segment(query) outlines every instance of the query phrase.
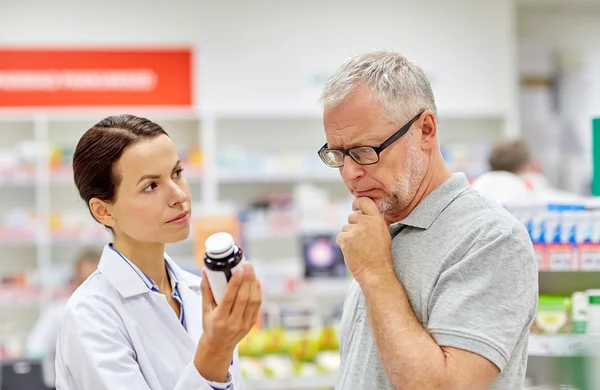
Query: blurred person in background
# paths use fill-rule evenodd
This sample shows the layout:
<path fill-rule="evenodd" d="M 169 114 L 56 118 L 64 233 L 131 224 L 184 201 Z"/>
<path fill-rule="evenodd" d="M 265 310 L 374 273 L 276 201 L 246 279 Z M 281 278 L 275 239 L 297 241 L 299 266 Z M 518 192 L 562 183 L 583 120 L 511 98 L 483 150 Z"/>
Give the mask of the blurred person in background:
<path fill-rule="evenodd" d="M 532 156 L 528 147 L 522 139 L 501 141 L 492 148 L 488 160 L 490 171 L 483 174 L 472 182 L 472 187 L 485 196 L 502 204 L 521 201 L 561 201 L 576 200 L 580 198 L 578 195 L 555 188 L 551 185 L 542 170 L 540 163 Z"/>
<path fill-rule="evenodd" d="M 130 389 L 159 390 L 243 390 L 244 386 L 237 349 L 238 343 L 256 324 L 262 300 L 261 287 L 251 263 L 242 265 L 230 279 L 221 302 L 216 305 L 205 274 L 201 278 L 180 268 L 165 252 L 165 244 L 184 241 L 190 235 L 191 205 L 190 190 L 184 175 L 183 164 L 170 137 L 161 126 L 147 119 L 129 115 L 106 117 L 83 134 L 76 147 L 73 158 L 74 180 L 80 195 L 94 219 L 112 232 L 112 242 L 104 247 L 97 271 L 73 294 L 66 305 L 57 343 L 56 360 L 56 389 L 61 390 L 107 390 Z"/>
<path fill-rule="evenodd" d="M 519 139 L 515 140 L 507 140 L 496 144 L 491 151 L 488 160 L 491 171 L 507 171 L 519 175 L 534 174 L 538 174 L 542 173 L 541 167 L 538 161 L 531 156 L 529 149 L 524 141 Z"/>
<path fill-rule="evenodd" d="M 61 321 L 67 300 L 64 299 L 48 304 L 38 319 L 27 339 L 27 347 L 28 355 L 33 358 L 41 357 L 43 361 L 44 381 L 48 387 L 54 387 L 55 379 L 55 362 L 56 344 L 58 337 Z M 86 250 L 79 255 L 75 261 L 74 266 L 73 275 L 69 288 L 72 294 L 97 268 L 101 253 L 95 250 Z"/>
<path fill-rule="evenodd" d="M 435 100 L 429 81 L 421 68 L 397 53 L 378 51 L 355 56 L 343 64 L 329 79 L 322 94 L 326 143 L 318 152 L 325 165 L 339 170 L 342 179 L 354 197 L 353 210 L 337 239 L 354 280 L 348 292 L 340 328 L 341 368 L 336 390 L 375 389 L 425 390 L 430 389 L 461 390 L 501 390 L 522 388 L 526 372 L 529 329 L 536 313 L 538 293 L 537 262 L 527 231 L 517 219 L 496 203 L 485 199 L 471 188 L 464 173 L 451 174 L 440 153 Z"/>

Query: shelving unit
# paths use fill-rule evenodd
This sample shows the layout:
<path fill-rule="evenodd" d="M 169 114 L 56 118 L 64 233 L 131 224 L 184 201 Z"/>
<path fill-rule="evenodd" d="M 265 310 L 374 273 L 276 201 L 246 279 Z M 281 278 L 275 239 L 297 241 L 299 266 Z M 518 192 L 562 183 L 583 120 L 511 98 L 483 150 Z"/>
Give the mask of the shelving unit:
<path fill-rule="evenodd" d="M 597 337 L 593 337 L 588 335 L 531 335 L 529 342 L 529 357 L 567 357 L 588 356 L 593 350 L 597 351 L 600 346 L 600 341 Z"/>
<path fill-rule="evenodd" d="M 108 112 L 96 111 L 90 112 L 53 111 L 43 115 L 13 114 L 9 117 L 0 113 L 0 132 L 19 133 L 12 136 L 15 141 L 29 137 L 37 149 L 33 169 L 28 172 L 9 176 L 0 168 L 0 200 L 3 195 L 36 211 L 39 217 L 28 232 L 19 234 L 19 238 L 0 234 L 0 245 L 6 255 L 0 259 L 0 276 L 25 268 L 41 282 L 41 289 L 26 299 L 0 310 L 12 325 L 3 334 L 6 338 L 25 337 L 39 313 L 40 305 L 51 299 L 53 292 L 69 275 L 73 259 L 79 251 L 87 247 L 99 248 L 111 238 L 93 221 L 75 189 L 68 160 L 80 136 L 98 120 L 115 112 L 131 112 L 148 118 L 162 125 L 179 148 L 199 147 L 202 158 L 202 167 L 186 167 L 185 175 L 190 185 L 194 209 L 201 213 L 217 211 L 223 209 L 242 210 L 272 194 L 293 194 L 298 185 L 311 184 L 325 192 L 331 201 L 351 213 L 348 193 L 337 171 L 323 165 L 316 152 L 325 141 L 320 113 L 315 111 L 291 112 L 219 112 L 171 111 L 141 112 L 137 110 L 119 110 Z M 342 222 L 336 217 L 323 224 L 266 229 L 250 227 L 244 231 L 244 245 L 254 261 L 271 271 L 279 266 L 296 270 L 297 275 L 302 276 L 302 265 L 299 239 L 302 234 L 320 232 L 336 235 Z M 483 143 L 496 141 L 512 131 L 510 115 L 494 112 L 468 114 L 462 113 L 440 113 L 440 139 L 455 162 L 454 169 L 461 170 L 474 162 L 467 158 L 474 154 L 470 148 L 473 140 Z M 293 290 L 267 289 L 265 296 L 267 303 L 290 303 L 295 301 L 342 302 L 350 280 L 320 284 L 305 284 Z M 336 374 L 319 377 L 249 381 L 249 389 L 333 389 Z M 191 239 L 181 243 L 168 245 L 167 251 L 175 260 L 188 267 L 194 267 L 194 245 Z M 61 150 L 66 162 L 54 164 L 52 151 Z M 55 225 L 62 226 L 67 221 L 73 222 L 60 234 Z M 10 260 L 15 257 L 21 259 L 17 267 Z M 0 142 L 6 143 L 12 138 L 0 137 Z M 55 221 L 51 230 L 47 220 Z M 58 212 L 63 217 L 57 218 L 52 215 Z M 0 208 L 0 221 L 5 210 Z"/>
<path fill-rule="evenodd" d="M 312 377 L 287 378 L 277 379 L 248 380 L 246 383 L 248 390 L 279 390 L 283 389 L 290 390 L 322 390 L 333 389 L 337 378 L 337 374 L 330 374 L 332 375 L 327 375 Z"/>
<path fill-rule="evenodd" d="M 552 205 L 530 205 L 521 210 L 512 206 L 507 207 L 528 227 L 538 255 L 539 267 L 539 288 L 540 298 L 537 317 L 529 341 L 529 354 L 527 374 L 533 384 L 553 388 L 564 388 L 568 385 L 578 388 L 597 388 L 583 382 L 593 379 L 593 357 L 600 349 L 600 337 L 588 334 L 576 334 L 585 332 L 581 316 L 585 311 L 579 302 L 573 303 L 572 293 L 599 288 L 600 282 L 600 266 L 591 260 L 600 255 L 598 244 L 598 209 L 597 200 L 589 198 L 576 201 L 558 202 Z"/>
<path fill-rule="evenodd" d="M 0 116 L 0 177 L 0 245 L 3 255 L 0 259 L 0 276 L 4 278 L 17 274 L 20 280 L 14 287 L 0 288 L 1 300 L 12 304 L 0 306 L 0 318 L 6 326 L 1 333 L 0 344 L 9 344 L 23 352 L 25 338 L 39 314 L 40 306 L 52 299 L 55 290 L 65 283 L 71 275 L 73 259 L 85 248 L 100 248 L 111 239 L 109 234 L 93 221 L 84 203 L 79 197 L 75 188 L 69 159 L 80 136 L 95 123 L 111 113 L 98 112 L 85 114 L 53 112 L 46 115 L 13 114 Z M 147 113 L 166 128 L 177 145 L 183 147 L 182 152 L 190 145 L 201 146 L 201 127 L 199 118 L 193 113 Z M 202 189 L 202 173 L 196 166 L 189 166 L 188 179 L 193 199 L 199 200 Z M 193 247 L 190 240 L 173 246 L 173 252 L 188 264 L 193 255 Z M 57 158 L 56 153 L 57 148 L 62 151 Z"/>

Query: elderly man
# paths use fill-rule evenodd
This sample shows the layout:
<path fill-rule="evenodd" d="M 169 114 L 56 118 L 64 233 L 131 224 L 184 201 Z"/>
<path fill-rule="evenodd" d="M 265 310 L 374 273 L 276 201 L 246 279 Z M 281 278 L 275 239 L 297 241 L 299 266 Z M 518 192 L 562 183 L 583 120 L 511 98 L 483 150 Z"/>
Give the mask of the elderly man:
<path fill-rule="evenodd" d="M 343 64 L 327 82 L 322 95 L 326 143 L 318 152 L 325 165 L 338 169 L 342 179 L 355 199 L 352 212 L 337 239 L 354 280 L 347 296 L 340 330 L 341 370 L 336 389 L 469 390 L 493 389 L 504 390 L 522 388 L 526 370 L 529 329 L 536 313 L 538 292 L 537 262 L 526 230 L 515 218 L 498 205 L 483 198 L 470 187 L 464 174 L 452 174 L 444 163 L 439 146 L 435 102 L 431 87 L 423 71 L 398 53 L 372 52 L 353 57 Z"/>

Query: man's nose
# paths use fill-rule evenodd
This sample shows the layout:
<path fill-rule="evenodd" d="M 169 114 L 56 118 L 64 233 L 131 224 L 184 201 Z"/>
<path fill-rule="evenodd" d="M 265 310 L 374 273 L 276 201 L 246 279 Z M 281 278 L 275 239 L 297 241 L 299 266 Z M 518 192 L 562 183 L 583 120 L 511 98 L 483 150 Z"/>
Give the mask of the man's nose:
<path fill-rule="evenodd" d="M 350 156 L 346 155 L 344 158 L 344 165 L 340 168 L 340 172 L 343 180 L 346 182 L 350 182 L 363 176 L 364 176 L 364 167 L 354 161 Z"/>

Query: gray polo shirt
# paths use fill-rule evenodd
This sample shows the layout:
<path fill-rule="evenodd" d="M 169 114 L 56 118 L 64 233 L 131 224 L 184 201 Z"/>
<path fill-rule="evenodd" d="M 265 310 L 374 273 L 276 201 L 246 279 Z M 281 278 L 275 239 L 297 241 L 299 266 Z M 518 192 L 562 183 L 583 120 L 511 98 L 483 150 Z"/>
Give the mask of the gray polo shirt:
<path fill-rule="evenodd" d="M 464 174 L 455 174 L 423 199 L 407 218 L 391 226 L 393 264 L 397 277 L 404 287 L 417 318 L 440 346 L 451 346 L 479 354 L 494 363 L 501 371 L 491 390 L 514 390 L 523 388 L 528 353 L 527 349 L 529 330 L 537 309 L 538 285 L 537 261 L 527 231 L 520 222 L 499 205 L 487 200 L 471 188 Z M 353 281 L 346 299 L 340 330 L 341 368 L 336 390 L 394 389 L 385 372 L 373 337 L 365 307 L 365 298 L 358 284 Z"/>

